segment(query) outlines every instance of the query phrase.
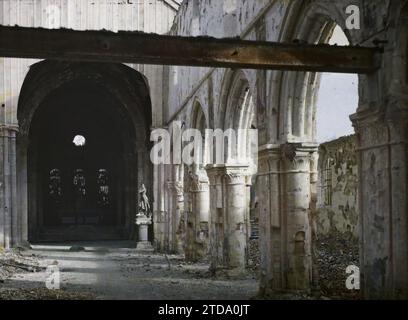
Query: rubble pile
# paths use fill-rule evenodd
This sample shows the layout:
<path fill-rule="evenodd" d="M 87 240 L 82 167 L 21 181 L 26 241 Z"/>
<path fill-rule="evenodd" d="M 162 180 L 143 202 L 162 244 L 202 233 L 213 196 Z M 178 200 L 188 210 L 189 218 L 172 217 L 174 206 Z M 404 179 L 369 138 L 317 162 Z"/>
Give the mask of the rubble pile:
<path fill-rule="evenodd" d="M 50 290 L 46 288 L 17 289 L 10 289 L 2 290 L 0 286 L 0 300 L 91 300 L 95 299 L 94 295 L 87 293 L 68 292 L 68 291 L 62 289 L 58 290 Z"/>
<path fill-rule="evenodd" d="M 12 279 L 16 275 L 20 275 L 30 273 L 43 272 L 46 268 L 45 264 L 42 258 L 35 254 L 28 252 L 23 248 L 17 248 L 10 250 L 5 250 L 0 247 L 0 300 L 91 300 L 96 298 L 92 294 L 85 292 L 70 292 L 63 289 L 55 290 L 49 290 L 44 286 L 32 288 L 16 288 L 15 285 L 10 286 L 14 280 Z"/>
<path fill-rule="evenodd" d="M 11 250 L 6 251 L 0 247 L 0 283 L 11 276 L 16 273 L 27 272 L 36 272 L 40 271 L 44 269 L 44 267 L 40 266 L 38 257 L 34 254 L 30 255 L 24 255 L 20 253 L 24 249 L 18 248 Z"/>
<path fill-rule="evenodd" d="M 250 239 L 249 243 L 248 254 L 248 269 L 254 272 L 257 277 L 259 276 L 260 257 L 259 240 L 260 239 Z"/>
<path fill-rule="evenodd" d="M 327 236 L 320 236 L 316 243 L 316 262 L 318 267 L 319 277 L 319 285 L 322 295 L 328 297 L 335 299 L 359 299 L 359 290 L 349 290 L 346 286 L 346 279 L 351 275 L 346 273 L 346 268 L 351 265 L 359 267 L 359 248 L 358 241 L 350 236 L 339 232 L 332 232 Z"/>

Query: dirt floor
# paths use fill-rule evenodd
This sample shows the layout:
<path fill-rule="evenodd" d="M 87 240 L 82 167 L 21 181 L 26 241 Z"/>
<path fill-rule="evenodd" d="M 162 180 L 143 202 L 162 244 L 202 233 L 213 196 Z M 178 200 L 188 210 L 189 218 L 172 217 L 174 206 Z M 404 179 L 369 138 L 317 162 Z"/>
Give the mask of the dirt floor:
<path fill-rule="evenodd" d="M 208 264 L 184 264 L 182 257 L 175 255 L 143 254 L 137 253 L 130 243 L 118 242 L 107 242 L 105 243 L 81 243 L 33 245 L 32 250 L 16 251 L 1 255 L 0 264 L 0 299 L 165 299 L 204 299 L 208 300 L 227 299 L 248 299 L 256 295 L 258 287 L 258 282 L 252 274 L 241 280 L 215 279 L 208 273 Z M 60 290 L 46 290 L 46 280 L 50 278 L 50 271 L 46 266 L 57 266 L 60 272 Z"/>
<path fill-rule="evenodd" d="M 251 240 L 249 250 L 248 275 L 245 279 L 237 280 L 212 277 L 208 270 L 208 264 L 203 263 L 187 264 L 180 255 L 147 254 L 136 253 L 133 243 L 127 242 L 74 243 L 33 245 L 32 250 L 14 249 L 8 252 L 0 252 L 0 299 L 153 299 L 160 300 L 183 299 L 202 299 L 207 300 L 230 299 L 249 299 L 257 297 L 259 278 L 259 251 L 258 240 Z M 345 288 L 346 268 L 350 264 L 358 265 L 358 242 L 336 233 L 326 237 L 320 237 L 316 244 L 317 261 L 319 281 L 319 293 L 310 296 L 289 294 L 262 298 L 271 299 L 359 299 L 359 291 L 351 291 Z M 50 266 L 60 271 L 60 290 L 47 290 L 45 281 L 50 279 Z"/>

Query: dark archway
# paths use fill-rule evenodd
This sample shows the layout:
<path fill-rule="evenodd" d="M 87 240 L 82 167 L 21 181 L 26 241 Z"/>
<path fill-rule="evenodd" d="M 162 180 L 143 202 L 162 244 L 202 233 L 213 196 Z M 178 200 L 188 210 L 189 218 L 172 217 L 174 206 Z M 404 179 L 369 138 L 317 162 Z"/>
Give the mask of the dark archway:
<path fill-rule="evenodd" d="M 152 172 L 147 160 L 149 147 L 148 137 L 151 115 L 151 107 L 147 83 L 141 74 L 130 68 L 119 64 L 73 63 L 43 61 L 32 66 L 24 82 L 19 101 L 18 117 L 20 128 L 18 143 L 19 186 L 21 190 L 22 214 L 27 216 L 28 226 L 28 240 L 36 241 L 124 239 L 129 237 L 133 229 L 133 221 L 137 208 L 137 187 L 143 181 L 150 186 Z"/>

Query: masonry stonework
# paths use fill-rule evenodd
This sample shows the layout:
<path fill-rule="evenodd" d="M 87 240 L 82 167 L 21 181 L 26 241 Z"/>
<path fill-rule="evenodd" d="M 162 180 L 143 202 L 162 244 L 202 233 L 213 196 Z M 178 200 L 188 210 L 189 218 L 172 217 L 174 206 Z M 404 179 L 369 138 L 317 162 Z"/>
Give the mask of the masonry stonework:
<path fill-rule="evenodd" d="M 7 58 L 0 58 L 0 245 L 8 248 L 26 242 L 30 232 L 41 231 L 32 222 L 33 212 L 39 212 L 34 221 L 41 226 L 41 199 L 36 197 L 34 182 L 40 181 L 28 164 L 31 119 L 41 101 L 26 99 L 30 92 L 37 98 L 45 87 L 54 88 L 53 82 L 63 85 L 66 79 L 77 80 L 73 75 L 100 85 L 120 102 L 119 112 L 127 120 L 123 164 L 129 174 L 123 174 L 125 201 L 119 203 L 128 214 L 123 224 L 128 228 L 131 223 L 131 214 L 137 207 L 135 186 L 144 182 L 153 201 L 153 243 L 158 252 L 184 254 L 189 261 L 209 260 L 211 271 L 238 278 L 246 274 L 251 204 L 256 200 L 256 214 L 259 218 L 260 273 L 259 294 L 266 295 L 284 291 L 309 292 L 316 286 L 317 273 L 314 258 L 314 243 L 319 234 L 329 234 L 334 230 L 346 232 L 359 239 L 362 292 L 365 298 L 408 298 L 408 206 L 407 202 L 408 76 L 407 61 L 408 5 L 406 1 L 388 0 L 291 1 L 281 0 L 210 1 L 186 0 L 180 4 L 176 1 L 58 1 L 19 1 L 3 0 L 0 9 L 0 24 L 54 28 L 132 30 L 184 36 L 200 36 L 296 43 L 327 43 L 335 27 L 341 26 L 351 45 L 370 47 L 379 46 L 381 51 L 377 56 L 378 70 L 359 76 L 359 106 L 352 118 L 356 136 L 319 146 L 316 137 L 316 99 L 320 78 L 318 73 L 269 70 L 238 70 L 204 67 L 129 65 L 86 65 L 82 74 L 78 63 L 57 69 L 60 73 L 47 78 L 47 61 Z M 204 163 L 198 169 L 178 164 L 150 164 L 148 157 L 150 148 L 149 131 L 158 128 L 170 129 L 174 121 L 182 123 L 184 128 L 209 129 L 258 129 L 258 161 L 244 155 L 249 148 L 247 136 L 236 141 L 245 152 L 232 161 L 234 155 L 226 152 L 224 165 Z M 348 5 L 358 5 L 362 11 L 361 28 L 349 30 L 346 26 Z M 54 20 L 48 19 L 50 6 L 55 9 Z"/>

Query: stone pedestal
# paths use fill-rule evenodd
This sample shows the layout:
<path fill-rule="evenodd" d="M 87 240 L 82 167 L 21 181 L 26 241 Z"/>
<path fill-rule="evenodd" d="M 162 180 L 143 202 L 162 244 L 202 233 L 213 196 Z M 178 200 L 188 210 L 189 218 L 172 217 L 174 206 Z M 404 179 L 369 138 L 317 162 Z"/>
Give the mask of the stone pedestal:
<path fill-rule="evenodd" d="M 148 239 L 148 229 L 150 224 L 151 226 L 152 222 L 152 218 L 147 216 L 143 214 L 138 214 L 136 217 L 136 225 L 138 225 L 138 241 L 136 250 L 139 251 L 153 251 L 153 247 Z"/>

